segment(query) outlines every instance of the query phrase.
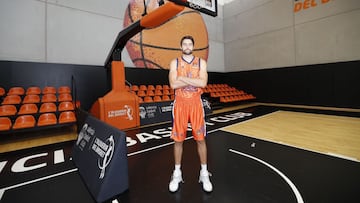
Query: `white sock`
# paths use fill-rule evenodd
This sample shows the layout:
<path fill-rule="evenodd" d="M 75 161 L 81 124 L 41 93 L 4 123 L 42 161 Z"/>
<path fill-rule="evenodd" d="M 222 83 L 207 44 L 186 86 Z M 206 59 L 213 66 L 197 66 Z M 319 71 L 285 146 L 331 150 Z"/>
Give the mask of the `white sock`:
<path fill-rule="evenodd" d="M 207 171 L 207 164 L 201 164 L 201 171 Z"/>
<path fill-rule="evenodd" d="M 181 169 L 181 165 L 180 164 L 176 164 L 175 167 L 175 171 L 179 171 L 180 173 Z"/>

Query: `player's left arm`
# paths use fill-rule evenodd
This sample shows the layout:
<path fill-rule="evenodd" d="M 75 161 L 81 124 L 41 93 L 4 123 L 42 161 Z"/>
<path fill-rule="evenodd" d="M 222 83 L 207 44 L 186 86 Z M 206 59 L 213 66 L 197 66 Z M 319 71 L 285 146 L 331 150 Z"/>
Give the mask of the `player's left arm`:
<path fill-rule="evenodd" d="M 207 65 L 206 61 L 202 59 L 201 60 L 200 65 L 199 78 L 194 78 L 182 77 L 178 77 L 178 79 L 189 85 L 197 87 L 204 88 L 207 84 L 208 80 Z"/>

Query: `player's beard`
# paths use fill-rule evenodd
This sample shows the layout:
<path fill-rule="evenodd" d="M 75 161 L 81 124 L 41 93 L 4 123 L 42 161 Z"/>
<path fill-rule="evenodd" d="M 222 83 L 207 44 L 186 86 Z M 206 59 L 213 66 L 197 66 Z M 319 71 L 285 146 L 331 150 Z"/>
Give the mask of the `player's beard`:
<path fill-rule="evenodd" d="M 185 55 L 192 55 L 192 50 L 190 49 L 186 49 L 181 52 Z"/>

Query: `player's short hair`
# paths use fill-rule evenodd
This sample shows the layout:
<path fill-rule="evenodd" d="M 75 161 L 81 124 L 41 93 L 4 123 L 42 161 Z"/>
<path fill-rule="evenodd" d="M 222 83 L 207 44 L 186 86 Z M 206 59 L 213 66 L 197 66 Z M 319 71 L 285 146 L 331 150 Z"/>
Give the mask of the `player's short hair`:
<path fill-rule="evenodd" d="M 183 36 L 180 42 L 180 47 L 185 39 L 190 39 L 192 42 L 194 46 L 194 38 L 192 36 L 188 35 L 184 36 Z"/>

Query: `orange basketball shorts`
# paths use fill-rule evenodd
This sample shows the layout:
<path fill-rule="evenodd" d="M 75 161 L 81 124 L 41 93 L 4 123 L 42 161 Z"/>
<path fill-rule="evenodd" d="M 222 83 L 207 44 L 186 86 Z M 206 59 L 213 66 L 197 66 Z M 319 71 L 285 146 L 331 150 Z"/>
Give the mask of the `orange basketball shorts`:
<path fill-rule="evenodd" d="M 192 131 L 193 139 L 199 141 L 204 140 L 206 134 L 205 115 L 204 110 L 200 96 L 191 99 L 183 98 L 175 98 L 173 106 L 173 112 L 172 110 L 173 118 L 173 125 L 171 137 L 174 141 L 181 142 L 186 138 L 187 131 L 188 127 L 188 123 L 190 122 Z"/>

